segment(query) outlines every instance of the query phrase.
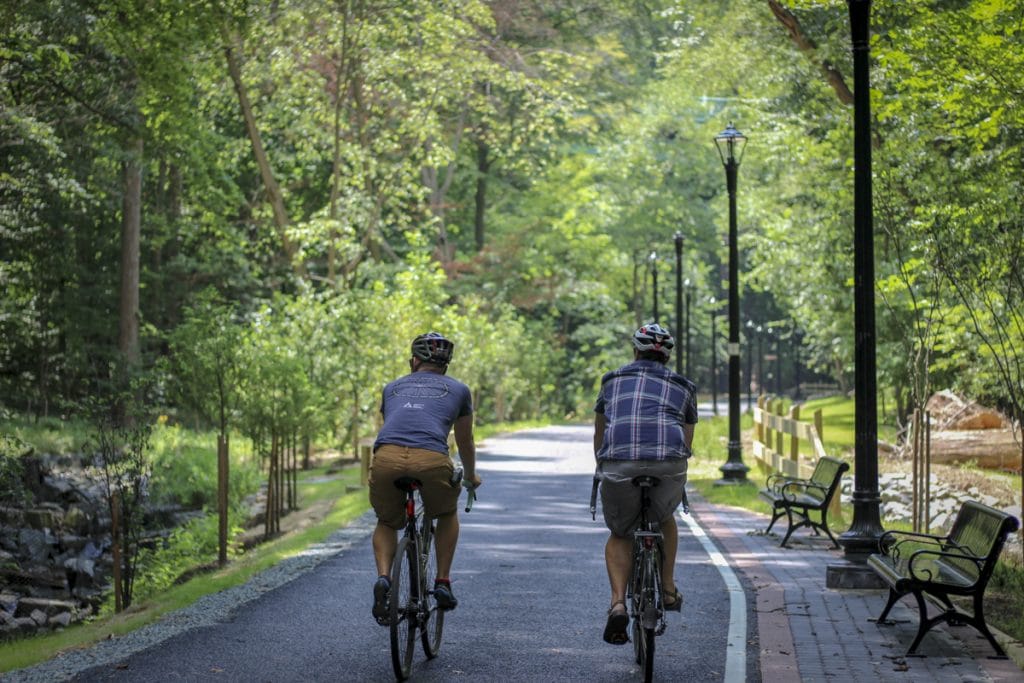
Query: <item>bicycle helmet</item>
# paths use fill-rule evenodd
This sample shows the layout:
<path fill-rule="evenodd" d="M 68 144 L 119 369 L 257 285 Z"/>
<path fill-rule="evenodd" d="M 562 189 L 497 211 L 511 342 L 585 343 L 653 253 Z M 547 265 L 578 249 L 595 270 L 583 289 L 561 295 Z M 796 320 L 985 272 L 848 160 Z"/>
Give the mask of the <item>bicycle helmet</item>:
<path fill-rule="evenodd" d="M 446 367 L 451 360 L 454 346 L 452 342 L 439 333 L 435 332 L 429 332 L 418 336 L 413 340 L 411 348 L 413 356 L 424 362 Z"/>
<path fill-rule="evenodd" d="M 633 344 L 636 350 L 643 352 L 648 351 L 653 351 L 659 353 L 667 359 L 674 344 L 674 340 L 669 331 L 655 322 L 651 322 L 639 328 L 633 335 Z"/>

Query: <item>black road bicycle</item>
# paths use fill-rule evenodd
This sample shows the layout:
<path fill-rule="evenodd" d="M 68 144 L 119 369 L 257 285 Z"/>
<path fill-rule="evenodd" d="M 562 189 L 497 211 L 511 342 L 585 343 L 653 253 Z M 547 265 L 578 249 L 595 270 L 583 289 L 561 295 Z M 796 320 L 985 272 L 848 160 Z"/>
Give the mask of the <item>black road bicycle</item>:
<path fill-rule="evenodd" d="M 649 490 L 660 483 L 660 478 L 652 476 L 638 476 L 631 480 L 633 485 L 639 488 L 641 497 L 640 523 L 633 536 L 633 560 L 631 572 L 627 585 L 626 601 L 631 623 L 631 635 L 636 661 L 642 672 L 645 683 L 650 683 L 653 678 L 653 665 L 655 649 L 655 637 L 663 634 L 666 628 L 665 610 L 663 603 L 662 578 L 663 537 L 658 520 L 651 520 L 648 516 L 651 503 Z M 599 477 L 595 475 L 591 498 L 591 516 L 596 519 L 596 501 Z M 682 508 L 685 514 L 689 511 L 685 488 L 683 492 Z"/>
<path fill-rule="evenodd" d="M 437 656 L 441 644 L 445 611 L 438 608 L 433 593 L 433 587 L 437 571 L 437 564 L 434 537 L 434 520 L 425 517 L 417 492 L 422 488 L 422 481 L 412 477 L 400 477 L 393 484 L 407 494 L 405 532 L 398 544 L 391 568 L 390 625 L 391 655 L 394 672 L 398 681 L 404 681 L 410 674 L 417 631 L 426 657 L 432 659 Z M 470 487 L 465 511 L 469 512 L 475 499 L 475 490 Z"/>

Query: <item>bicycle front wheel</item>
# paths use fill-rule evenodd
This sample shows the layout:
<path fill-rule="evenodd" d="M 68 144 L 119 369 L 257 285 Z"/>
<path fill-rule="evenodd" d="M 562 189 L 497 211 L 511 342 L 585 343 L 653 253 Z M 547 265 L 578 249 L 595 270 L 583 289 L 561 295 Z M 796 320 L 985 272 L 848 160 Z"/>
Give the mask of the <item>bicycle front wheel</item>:
<path fill-rule="evenodd" d="M 398 545 L 391 569 L 390 626 L 392 663 L 397 681 L 404 681 L 410 675 L 418 618 L 418 560 L 414 543 L 408 538 L 402 538 Z"/>
<path fill-rule="evenodd" d="M 424 519 L 422 526 L 420 556 L 423 580 L 421 586 L 427 598 L 424 602 L 426 609 L 421 626 L 421 641 L 424 652 L 428 659 L 436 657 L 441 646 L 444 617 L 444 611 L 438 608 L 432 592 L 434 581 L 437 576 L 437 564 L 436 549 L 434 539 L 434 525 L 432 520 Z"/>

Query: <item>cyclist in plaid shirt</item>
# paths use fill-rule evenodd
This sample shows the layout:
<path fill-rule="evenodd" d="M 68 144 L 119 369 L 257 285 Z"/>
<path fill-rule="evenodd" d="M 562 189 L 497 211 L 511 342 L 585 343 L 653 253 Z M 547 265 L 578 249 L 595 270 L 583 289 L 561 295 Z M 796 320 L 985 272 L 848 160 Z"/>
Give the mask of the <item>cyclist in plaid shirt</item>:
<path fill-rule="evenodd" d="M 662 482 L 651 491 L 651 514 L 660 521 L 665 543 L 662 574 L 666 610 L 680 611 L 683 598 L 676 588 L 673 571 L 678 543 L 678 531 L 674 513 L 681 501 L 697 416 L 695 383 L 670 370 L 666 365 L 674 343 L 670 332 L 656 323 L 648 323 L 633 334 L 634 360 L 603 377 L 595 409 L 594 450 L 601 482 L 601 496 L 604 519 L 611 533 L 606 545 L 606 562 L 611 588 L 611 603 L 603 639 L 612 644 L 628 643 L 625 595 L 632 555 L 632 534 L 639 522 L 640 494 L 630 481 L 637 475 L 657 476 Z"/>

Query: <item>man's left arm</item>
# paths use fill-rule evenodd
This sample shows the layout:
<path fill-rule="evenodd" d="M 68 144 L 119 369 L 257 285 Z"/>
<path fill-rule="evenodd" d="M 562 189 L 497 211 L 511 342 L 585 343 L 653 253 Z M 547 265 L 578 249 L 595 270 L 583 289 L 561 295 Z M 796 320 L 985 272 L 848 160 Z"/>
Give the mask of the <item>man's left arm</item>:
<path fill-rule="evenodd" d="M 456 444 L 464 469 L 464 478 L 475 487 L 480 485 L 482 481 L 476 471 L 475 443 L 473 433 L 473 414 L 469 413 L 456 419 L 454 426 L 454 435 Z"/>

